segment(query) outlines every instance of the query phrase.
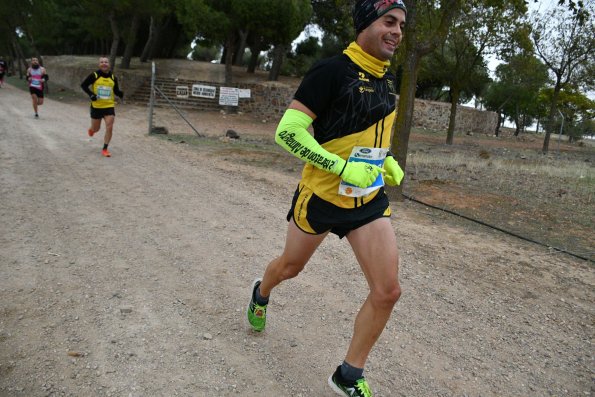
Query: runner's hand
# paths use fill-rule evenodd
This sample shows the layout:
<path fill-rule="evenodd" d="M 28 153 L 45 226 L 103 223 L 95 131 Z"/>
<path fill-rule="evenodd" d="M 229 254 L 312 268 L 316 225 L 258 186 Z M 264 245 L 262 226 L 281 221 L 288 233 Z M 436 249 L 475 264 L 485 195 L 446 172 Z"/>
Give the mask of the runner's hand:
<path fill-rule="evenodd" d="M 396 160 L 391 156 L 387 156 L 384 162 L 383 170 L 385 171 L 384 179 L 387 185 L 392 186 L 400 185 L 401 182 L 404 176 L 404 172 L 403 171 Z"/>
<path fill-rule="evenodd" d="M 96 101 L 98 99 L 96 95 L 91 95 L 90 97 L 91 101 Z"/>
<path fill-rule="evenodd" d="M 346 182 L 362 188 L 367 188 L 375 181 L 380 173 L 383 172 L 383 169 L 375 165 L 363 162 L 348 162 L 339 176 Z"/>

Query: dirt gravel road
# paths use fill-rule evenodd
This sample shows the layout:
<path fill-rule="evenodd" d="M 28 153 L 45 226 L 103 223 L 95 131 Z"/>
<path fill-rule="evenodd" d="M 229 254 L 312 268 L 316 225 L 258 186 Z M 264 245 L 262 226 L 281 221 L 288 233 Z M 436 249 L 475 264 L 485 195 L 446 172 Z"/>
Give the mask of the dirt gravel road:
<path fill-rule="evenodd" d="M 325 380 L 342 358 L 349 340 L 354 315 L 368 291 L 346 241 L 328 237 L 300 277 L 281 285 L 272 296 L 266 332 L 253 334 L 244 323 L 244 311 L 252 279 L 261 274 L 266 263 L 282 249 L 286 224 L 284 219 L 298 175 L 246 166 L 241 159 L 217 156 L 216 152 L 146 136 L 146 109 L 131 105 L 119 107 L 110 159 L 99 156 L 103 133 L 87 138 L 88 111 L 86 102 L 67 104 L 47 99 L 36 121 L 26 92 L 5 85 L 0 92 L 0 396 L 332 396 Z M 450 217 L 410 203 L 394 203 L 394 225 L 401 249 L 403 295 L 365 370 L 376 396 L 591 396 L 594 389 L 594 266 Z"/>

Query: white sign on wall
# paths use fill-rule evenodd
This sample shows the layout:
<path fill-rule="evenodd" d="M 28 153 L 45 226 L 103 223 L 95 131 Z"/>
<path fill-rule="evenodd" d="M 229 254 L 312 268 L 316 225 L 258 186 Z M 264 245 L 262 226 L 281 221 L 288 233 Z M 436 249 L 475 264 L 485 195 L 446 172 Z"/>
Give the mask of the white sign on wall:
<path fill-rule="evenodd" d="M 189 96 L 189 87 L 187 86 L 176 86 L 176 96 L 179 98 L 188 98 Z"/>
<path fill-rule="evenodd" d="M 238 106 L 239 98 L 239 89 L 232 87 L 220 87 L 219 105 L 228 106 Z"/>
<path fill-rule="evenodd" d="M 249 89 L 239 89 L 239 98 L 250 98 L 251 96 L 251 90 Z"/>
<path fill-rule="evenodd" d="M 205 98 L 214 99 L 216 95 L 216 87 L 212 86 L 201 85 L 197 84 L 193 84 L 192 87 L 192 96 Z"/>

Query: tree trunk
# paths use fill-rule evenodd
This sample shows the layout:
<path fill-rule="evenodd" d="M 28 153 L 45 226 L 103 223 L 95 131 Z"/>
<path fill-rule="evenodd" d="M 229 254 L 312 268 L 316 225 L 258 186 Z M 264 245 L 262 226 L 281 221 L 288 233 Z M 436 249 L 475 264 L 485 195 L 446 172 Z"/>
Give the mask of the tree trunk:
<path fill-rule="evenodd" d="M 405 57 L 397 115 L 392 136 L 391 151 L 397 155 L 397 159 L 402 169 L 405 170 L 410 132 L 412 124 L 418 70 L 421 57 L 428 54 L 444 41 L 453 18 L 460 10 L 462 0 L 444 0 L 440 5 L 441 20 L 431 37 L 421 42 L 417 36 L 417 2 L 413 0 L 405 0 L 408 12 L 403 44 L 406 46 Z M 402 196 L 404 181 L 396 189 L 398 195 Z"/>
<path fill-rule="evenodd" d="M 536 131 L 535 131 L 537 135 L 539 132 L 540 122 L 540 118 L 537 119 L 536 127 Z"/>
<path fill-rule="evenodd" d="M 110 51 L 109 59 L 112 70 L 115 70 L 116 63 L 116 59 L 120 38 L 120 34 L 119 30 L 114 13 L 113 12 L 109 14 L 109 19 L 112 32 L 112 41 Z"/>
<path fill-rule="evenodd" d="M 227 38 L 224 53 L 225 51 L 225 84 L 230 85 L 233 81 L 233 64 L 234 46 L 235 42 L 233 34 L 229 34 Z"/>
<path fill-rule="evenodd" d="M 19 69 L 19 79 L 23 79 L 23 66 L 25 66 L 25 70 L 27 70 L 27 61 L 26 61 L 24 56 L 23 55 L 23 51 L 21 47 L 16 39 L 13 39 L 12 44 L 13 50 L 15 55 L 16 63 Z"/>
<path fill-rule="evenodd" d="M 130 67 L 131 60 L 136 42 L 137 33 L 139 28 L 140 22 L 140 15 L 136 11 L 133 16 L 128 36 L 124 53 L 121 62 L 121 67 L 124 69 L 129 69 Z"/>
<path fill-rule="evenodd" d="M 497 113 L 498 118 L 497 123 L 497 125 L 495 131 L 495 136 L 498 137 L 499 135 L 500 130 L 502 123 L 503 118 L 501 113 L 499 110 Z"/>
<path fill-rule="evenodd" d="M 516 114 L 515 116 L 514 119 L 515 124 L 515 128 L 514 137 L 518 137 L 520 132 L 521 126 L 521 121 L 520 123 L 519 118 Z"/>
<path fill-rule="evenodd" d="M 19 79 L 22 79 L 28 67 L 28 64 L 25 57 L 21 47 L 17 39 L 13 37 L 13 46 L 15 53 L 17 56 L 17 61 L 19 73 Z M 24 67 L 22 70 L 22 66 Z M 25 72 L 22 71 L 24 70 Z"/>
<path fill-rule="evenodd" d="M 40 65 L 43 66 L 43 58 L 39 50 L 36 45 L 34 40 L 32 36 L 28 30 L 25 30 L 26 36 L 28 39 L 31 46 L 31 49 L 35 57 L 37 57 Z"/>
<path fill-rule="evenodd" d="M 140 63 L 144 63 L 148 61 L 154 40 L 155 34 L 155 19 L 152 15 L 150 18 L 149 30 L 148 37 L 140 57 Z"/>
<path fill-rule="evenodd" d="M 451 107 L 449 121 L 449 127 L 448 125 L 446 144 L 451 145 L 453 144 L 455 128 L 456 128 L 456 118 L 458 102 L 460 95 L 460 90 L 457 88 L 452 88 L 451 91 Z"/>
<path fill-rule="evenodd" d="M 557 105 L 557 101 L 561 87 L 560 81 L 560 77 L 557 77 L 556 83 L 554 88 L 554 92 L 552 97 L 548 119 L 542 151 L 543 154 L 547 154 L 549 147 L 550 136 L 554 126 L 554 120 L 556 115 Z"/>
<path fill-rule="evenodd" d="M 526 132 L 527 116 L 526 114 L 523 114 L 521 118 L 521 132 L 524 133 Z"/>
<path fill-rule="evenodd" d="M 391 151 L 396 154 L 396 158 L 401 168 L 405 171 L 406 167 L 409 137 L 412 125 L 415 100 L 416 85 L 420 59 L 416 53 L 412 52 L 406 55 L 407 57 L 404 64 L 400 89 L 400 93 L 396 118 L 393 129 Z M 401 184 L 395 188 L 399 196 L 401 196 L 405 182 L 405 178 Z"/>
<path fill-rule="evenodd" d="M 260 40 L 256 40 L 252 45 L 251 47 L 250 45 L 251 56 L 247 70 L 248 73 L 255 73 L 256 67 L 258 66 L 258 62 L 261 51 L 264 49 L 264 43 Z"/>
<path fill-rule="evenodd" d="M 268 80 L 271 81 L 277 81 L 279 76 L 284 56 L 288 45 L 282 44 L 276 44 L 273 53 L 273 62 L 269 73 Z"/>
<path fill-rule="evenodd" d="M 238 46 L 235 52 L 233 63 L 233 65 L 240 66 L 242 65 L 243 61 L 243 56 L 245 52 L 248 34 L 248 31 L 239 30 L 238 35 L 239 33 L 239 41 Z"/>
<path fill-rule="evenodd" d="M 247 70 L 248 73 L 255 73 L 256 68 L 258 64 L 258 60 L 260 55 L 260 50 L 256 47 L 250 47 L 251 55 Z"/>
<path fill-rule="evenodd" d="M 170 24 L 172 20 L 172 16 L 170 15 L 159 24 L 155 24 L 154 29 L 154 35 L 149 51 L 148 55 L 148 59 L 152 59 L 156 57 L 163 57 L 163 46 L 160 46 L 160 42 L 162 38 L 163 33 L 166 31 L 166 27 Z M 178 39 L 179 35 L 179 31 L 172 36 L 174 37 L 169 37 L 167 41 L 170 43 L 175 43 Z M 161 47 L 161 52 L 157 51 Z"/>

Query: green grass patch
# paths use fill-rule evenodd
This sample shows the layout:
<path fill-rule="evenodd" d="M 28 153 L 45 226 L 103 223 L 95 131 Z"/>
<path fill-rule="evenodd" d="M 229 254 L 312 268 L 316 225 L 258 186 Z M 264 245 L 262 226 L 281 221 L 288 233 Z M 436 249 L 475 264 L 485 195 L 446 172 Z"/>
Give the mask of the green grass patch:
<path fill-rule="evenodd" d="M 20 80 L 18 76 L 13 75 L 11 76 L 5 77 L 5 82 L 9 84 L 25 91 L 28 91 L 28 82 L 25 78 L 21 79 Z"/>

